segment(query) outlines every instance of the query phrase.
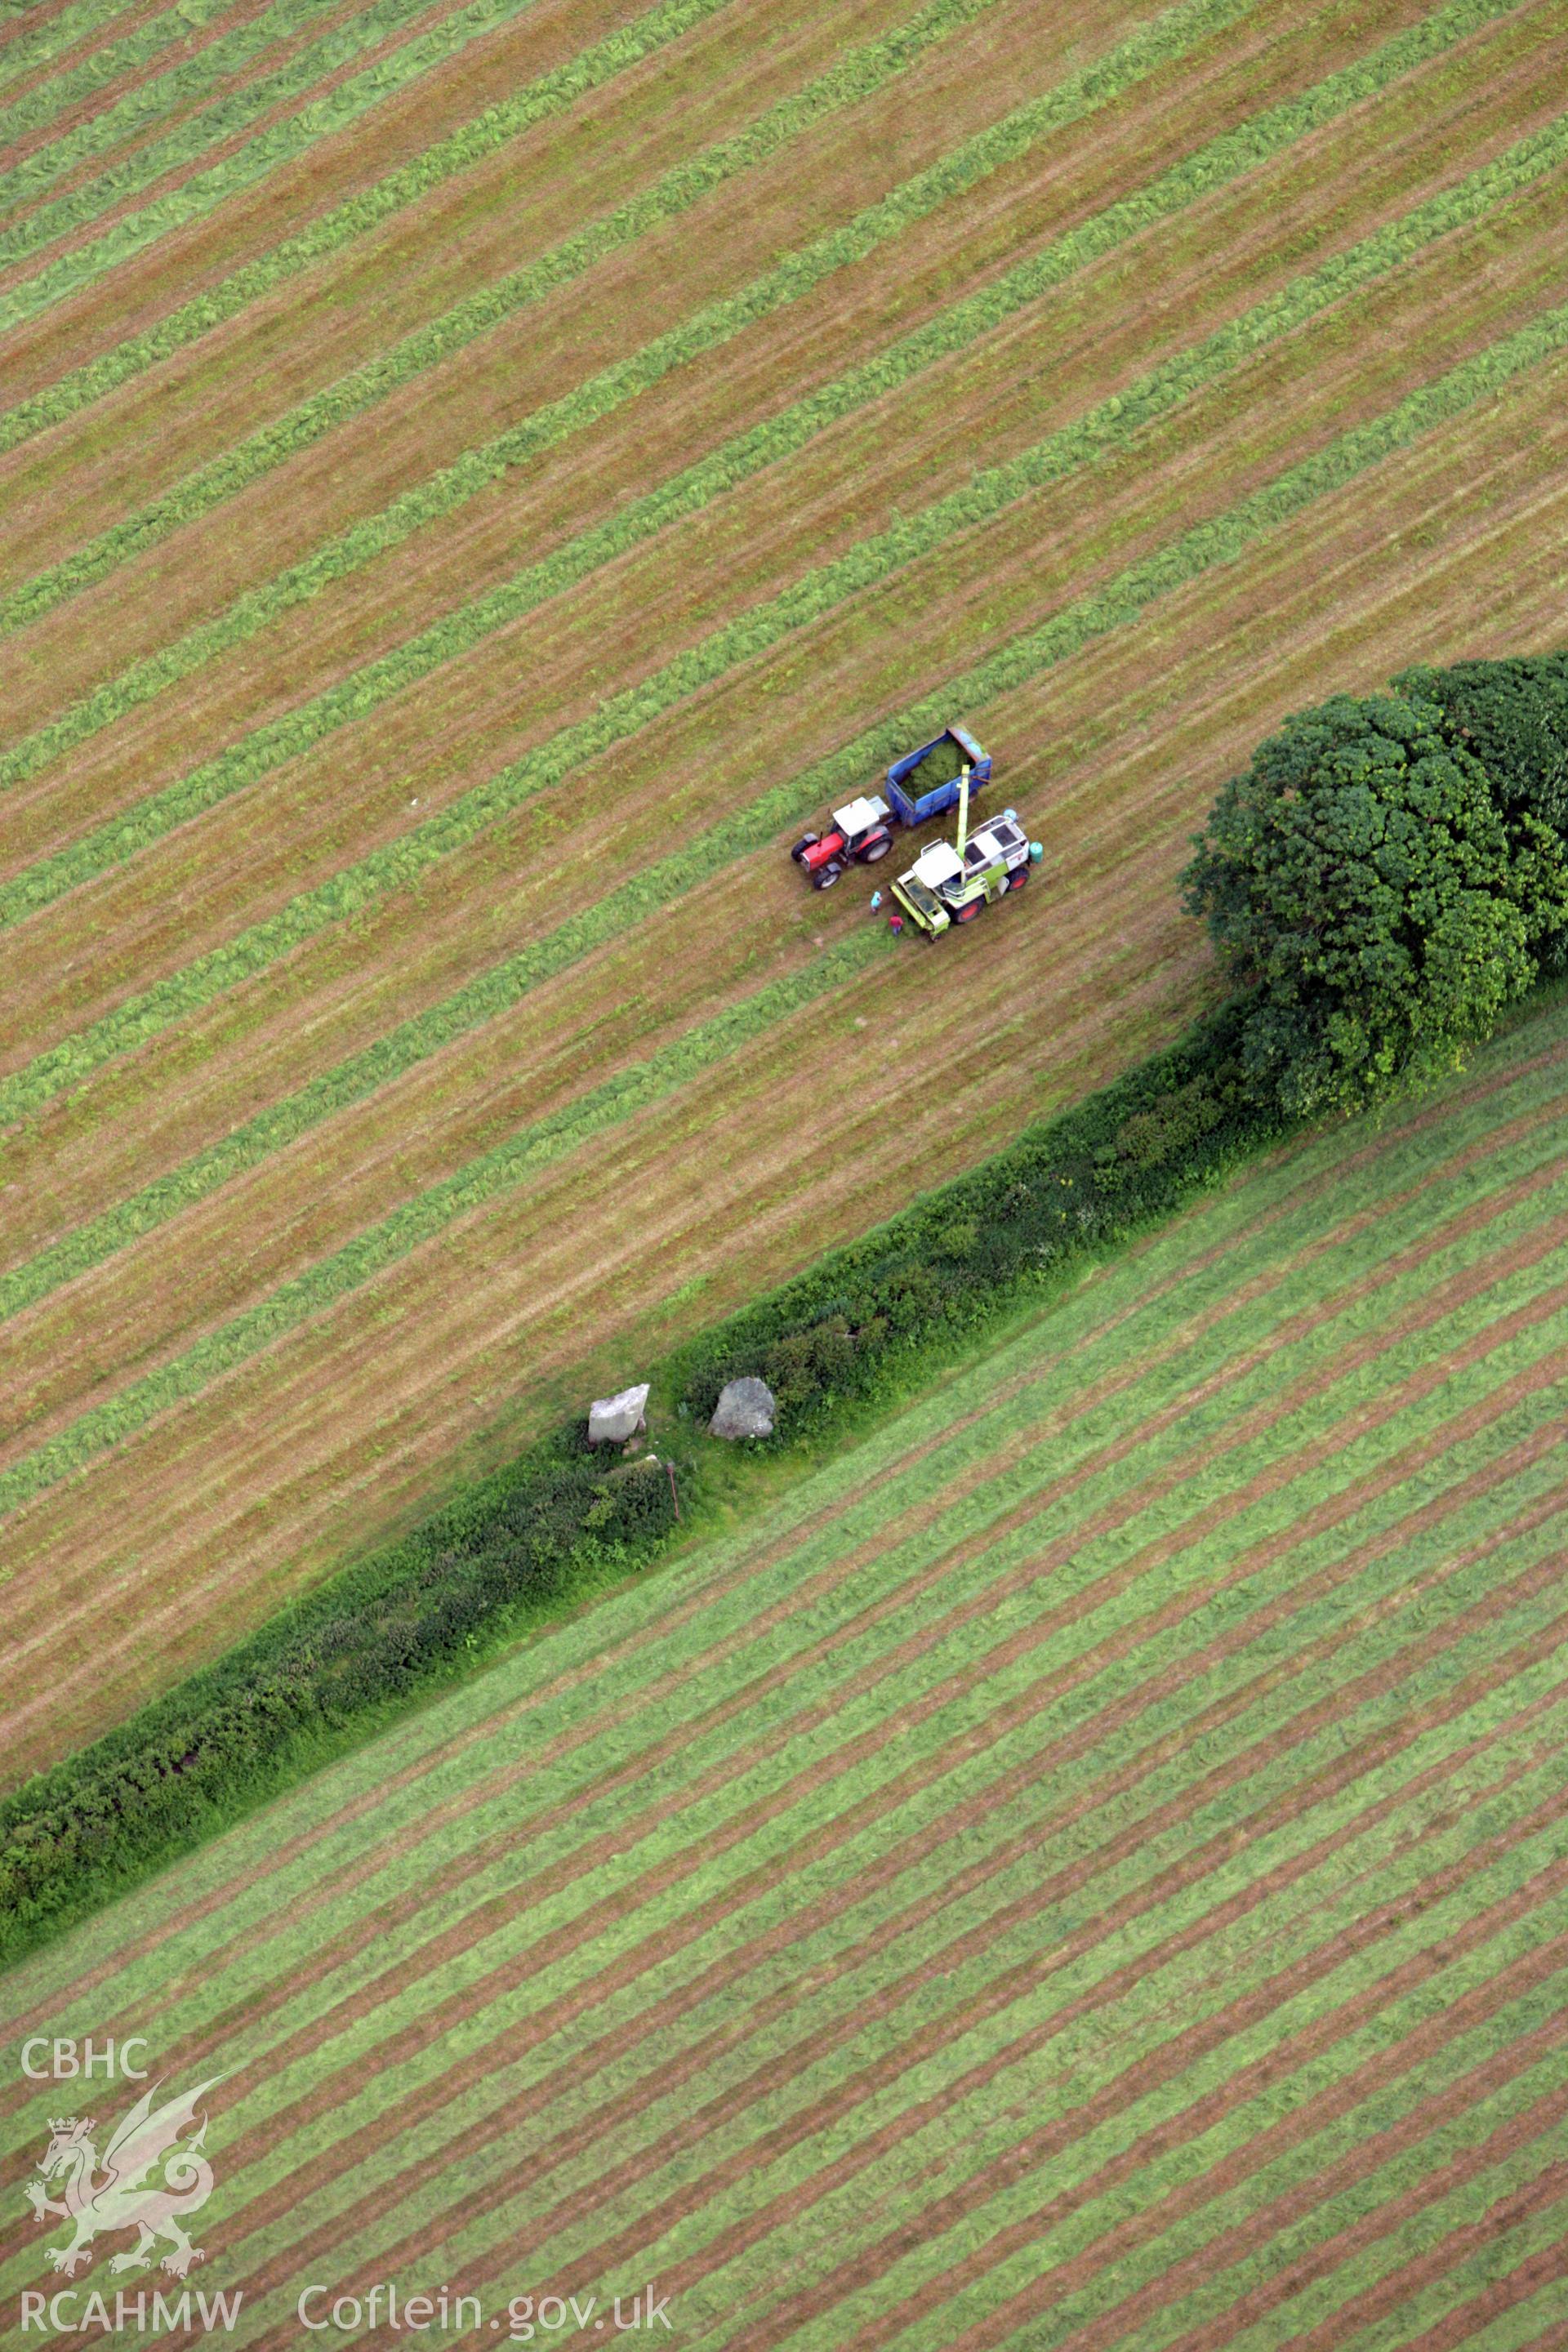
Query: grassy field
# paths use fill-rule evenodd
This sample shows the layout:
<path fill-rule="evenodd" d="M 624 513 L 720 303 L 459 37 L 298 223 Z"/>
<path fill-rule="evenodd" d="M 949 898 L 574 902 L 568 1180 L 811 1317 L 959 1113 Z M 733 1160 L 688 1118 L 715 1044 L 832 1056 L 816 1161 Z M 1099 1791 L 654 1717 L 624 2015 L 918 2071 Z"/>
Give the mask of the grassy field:
<path fill-rule="evenodd" d="M 144 2034 L 153 2069 L 184 2084 L 215 2075 L 202 2289 L 244 2293 L 235 2343 L 296 2345 L 300 2289 L 472 2293 L 489 2316 L 516 2296 L 667 2294 L 681 2346 L 1194 2348 L 1560 2346 L 1568 2263 L 1568 1753 L 1561 1434 L 1568 1389 L 1568 1006 L 1524 1022 L 1421 1110 L 1290 1150 L 1211 1198 L 783 1492 L 763 1513 L 549 1634 L 172 1871 L 6 1979 L 3 2033 Z M 20 2179 L 63 2091 L 0 2085 L 6 2177 Z M 15 2212 L 0 2227 L 0 2294 L 38 2285 L 44 2238 Z"/>
<path fill-rule="evenodd" d="M 0 1064 L 0 1505 L 9 1646 L 0 1663 L 5 1780 L 89 1737 L 545 1418 L 965 1164 L 1184 1025 L 1214 982 L 1173 887 L 1192 830 L 1226 772 L 1287 709 L 1420 658 L 1534 647 L 1561 635 L 1568 335 L 1565 0 L 1182 0 L 1162 11 L 1100 0 L 1046 26 L 1026 0 L 659 1 L 71 5 L 17 30 L 0 62 L 4 730 L 0 749 L 0 922 L 9 953 Z M 866 921 L 866 879 L 816 900 L 782 854 L 792 834 L 951 715 L 974 725 L 1047 859 L 1037 888 L 926 961 Z"/>

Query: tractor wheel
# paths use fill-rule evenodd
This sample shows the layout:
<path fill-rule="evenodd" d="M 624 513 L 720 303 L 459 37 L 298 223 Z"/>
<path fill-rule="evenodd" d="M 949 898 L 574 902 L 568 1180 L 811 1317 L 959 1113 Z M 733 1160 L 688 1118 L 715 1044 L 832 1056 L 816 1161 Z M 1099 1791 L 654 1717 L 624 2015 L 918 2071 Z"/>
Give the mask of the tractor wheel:
<path fill-rule="evenodd" d="M 1028 866 L 1023 866 L 1013 873 L 1008 877 L 1007 887 L 1011 892 L 1022 889 L 1029 879 Z"/>
<path fill-rule="evenodd" d="M 837 862 L 830 861 L 814 873 L 812 877 L 813 885 L 818 890 L 824 890 L 832 887 L 840 878 L 843 869 Z"/>
<path fill-rule="evenodd" d="M 860 854 L 860 862 L 867 864 L 876 863 L 888 855 L 892 846 L 891 839 L 885 836 L 869 844 Z"/>
<path fill-rule="evenodd" d="M 973 901 L 955 912 L 952 920 L 960 924 L 968 923 L 977 919 L 984 910 L 986 902 L 983 898 Z"/>
<path fill-rule="evenodd" d="M 820 837 L 816 834 L 807 832 L 793 847 L 790 854 L 793 861 L 800 864 L 804 862 L 806 851 L 816 844 Z"/>

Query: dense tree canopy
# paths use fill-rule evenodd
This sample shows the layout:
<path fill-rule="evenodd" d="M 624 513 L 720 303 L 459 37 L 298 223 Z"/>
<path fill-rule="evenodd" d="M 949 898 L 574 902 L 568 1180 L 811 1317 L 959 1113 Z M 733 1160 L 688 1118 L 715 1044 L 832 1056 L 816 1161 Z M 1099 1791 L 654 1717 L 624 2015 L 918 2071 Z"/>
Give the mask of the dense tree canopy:
<path fill-rule="evenodd" d="M 1442 713 L 1446 735 L 1479 758 L 1506 814 L 1533 814 L 1568 837 L 1568 654 L 1463 662 L 1445 668 L 1417 667 L 1393 680 L 1394 693 L 1436 705 Z"/>
<path fill-rule="evenodd" d="M 1481 762 L 1436 702 L 1394 695 L 1337 698 L 1290 718 L 1221 793 L 1185 878 L 1188 907 L 1206 919 L 1223 961 L 1248 996 L 1243 1055 L 1249 1086 L 1299 1118 L 1358 1108 L 1454 1062 L 1537 977 L 1539 942 L 1568 927 L 1568 872 L 1560 838 L 1532 813 L 1505 809 Z"/>

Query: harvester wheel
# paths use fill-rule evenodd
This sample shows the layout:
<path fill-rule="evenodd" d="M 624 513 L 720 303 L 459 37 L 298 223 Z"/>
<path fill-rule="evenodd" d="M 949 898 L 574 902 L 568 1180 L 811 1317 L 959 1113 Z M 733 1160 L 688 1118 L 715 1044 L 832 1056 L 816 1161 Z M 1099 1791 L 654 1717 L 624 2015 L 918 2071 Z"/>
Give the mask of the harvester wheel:
<path fill-rule="evenodd" d="M 792 859 L 798 864 L 803 862 L 807 850 L 816 845 L 820 837 L 817 834 L 808 832 L 795 845 L 790 853 Z"/>
<path fill-rule="evenodd" d="M 816 870 L 812 877 L 813 885 L 818 890 L 824 890 L 832 887 L 840 877 L 844 867 L 836 861 L 831 861 Z"/>
<path fill-rule="evenodd" d="M 1008 878 L 1007 887 L 1009 890 L 1020 890 L 1025 887 L 1029 878 L 1028 867 L 1024 866 L 1012 873 Z"/>
<path fill-rule="evenodd" d="M 970 922 L 977 919 L 984 910 L 986 901 L 983 898 L 976 898 L 956 911 L 952 919 L 954 922 L 961 924 Z"/>
<path fill-rule="evenodd" d="M 859 854 L 861 863 L 869 864 L 877 862 L 888 855 L 892 846 L 891 839 L 886 836 L 869 843 Z"/>

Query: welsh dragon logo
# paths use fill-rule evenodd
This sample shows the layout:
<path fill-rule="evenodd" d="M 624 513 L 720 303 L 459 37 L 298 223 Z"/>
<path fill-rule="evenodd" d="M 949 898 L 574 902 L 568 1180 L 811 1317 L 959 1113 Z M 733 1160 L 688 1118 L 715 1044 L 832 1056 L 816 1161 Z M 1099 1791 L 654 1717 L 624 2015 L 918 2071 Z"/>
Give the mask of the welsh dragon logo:
<path fill-rule="evenodd" d="M 110 2260 L 110 2270 L 122 2273 L 150 2263 L 161 2240 L 172 2249 L 162 2256 L 161 2269 L 183 2278 L 205 2251 L 192 2244 L 181 2220 L 204 2205 L 214 2185 L 212 2168 L 201 2150 L 206 2128 L 206 2116 L 186 2140 L 179 2137 L 192 2119 L 199 2100 L 224 2077 L 218 2076 L 153 2111 L 156 2083 L 147 2090 L 113 2131 L 100 2168 L 92 2118 L 50 2118 L 50 2142 L 36 2167 L 43 2179 L 25 2183 L 25 2192 L 39 2222 L 57 2216 L 75 2223 L 70 2242 L 45 2250 L 49 2265 L 68 2276 L 91 2259 L 90 2247 L 98 2234 L 137 2230 L 137 2244 Z M 62 2183 L 58 2200 L 46 2193 L 47 2182 Z"/>

